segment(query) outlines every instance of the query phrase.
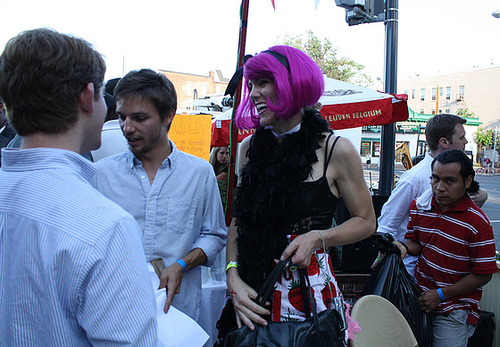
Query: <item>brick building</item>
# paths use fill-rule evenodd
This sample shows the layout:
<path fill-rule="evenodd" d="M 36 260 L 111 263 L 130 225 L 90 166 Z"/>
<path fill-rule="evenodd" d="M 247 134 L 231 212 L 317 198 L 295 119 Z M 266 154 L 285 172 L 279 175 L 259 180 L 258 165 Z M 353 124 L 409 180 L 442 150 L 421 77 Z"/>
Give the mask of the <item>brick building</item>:
<path fill-rule="evenodd" d="M 177 92 L 178 104 L 178 113 L 188 112 L 189 113 L 195 111 L 193 108 L 193 100 L 199 99 L 212 94 L 223 94 L 229 81 L 229 78 L 225 78 L 219 70 L 210 71 L 208 76 L 185 73 L 163 70 L 157 70 L 171 80 Z"/>

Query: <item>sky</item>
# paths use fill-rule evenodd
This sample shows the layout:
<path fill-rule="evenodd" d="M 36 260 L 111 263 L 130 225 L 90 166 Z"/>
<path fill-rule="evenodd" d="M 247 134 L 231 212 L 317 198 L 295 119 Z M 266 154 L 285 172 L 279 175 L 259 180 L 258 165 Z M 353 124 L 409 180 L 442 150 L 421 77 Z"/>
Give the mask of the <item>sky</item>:
<path fill-rule="evenodd" d="M 50 27 L 60 32 L 72 34 L 90 41 L 105 57 L 107 65 L 106 79 L 118 77 L 133 69 L 150 68 L 208 76 L 210 70 L 221 70 L 225 77 L 230 77 L 236 68 L 240 20 L 239 21 L 240 0 L 146 0 L 140 1 L 120 0 L 88 0 L 81 2 L 66 0 L 17 0 L 2 2 L 0 21 L 0 51 L 10 38 L 24 30 L 42 27 Z M 400 0 L 399 5 L 398 44 L 398 78 L 432 75 L 500 64 L 500 21 L 490 14 L 500 8 L 500 0 Z M 383 23 L 371 23 L 349 27 L 345 20 L 345 9 L 336 6 L 334 0 L 321 0 L 315 10 L 315 0 L 275 0 L 276 10 L 272 8 L 271 0 L 250 0 L 246 47 L 246 53 L 252 54 L 262 51 L 275 44 L 286 35 L 290 36 L 303 35 L 310 29 L 319 39 L 329 38 L 340 57 L 346 57 L 365 66 L 364 70 L 374 81 L 384 76 L 385 28 Z"/>

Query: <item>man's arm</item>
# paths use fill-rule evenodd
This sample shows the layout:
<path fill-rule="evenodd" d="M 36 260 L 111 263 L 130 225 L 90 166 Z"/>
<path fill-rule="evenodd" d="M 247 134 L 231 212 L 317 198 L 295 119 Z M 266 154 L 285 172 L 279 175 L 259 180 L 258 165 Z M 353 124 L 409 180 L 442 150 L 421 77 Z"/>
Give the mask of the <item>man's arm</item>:
<path fill-rule="evenodd" d="M 395 188 L 392 192 L 387 202 L 383 206 L 380 217 L 378 219 L 378 225 L 377 232 L 382 233 L 390 233 L 394 238 L 396 240 L 404 242 L 404 235 L 406 231 L 406 227 L 408 222 L 408 213 L 411 201 L 417 197 L 414 191 L 414 188 L 411 182 L 404 180 L 406 181 L 399 181 Z"/>
<path fill-rule="evenodd" d="M 481 189 L 480 188 L 476 194 L 470 194 L 469 196 L 474 203 L 479 207 L 481 208 L 488 198 L 488 194 L 485 190 Z"/>
<path fill-rule="evenodd" d="M 155 346 L 157 338 L 156 303 L 152 283 L 147 269 L 145 256 L 142 247 L 142 234 L 135 220 L 130 217 L 120 221 L 110 233 L 111 237 L 101 238 L 91 252 L 87 263 L 82 266 L 83 277 L 81 287 L 78 291 L 81 295 L 77 315 L 77 319 L 93 346 L 120 344 L 135 346 Z"/>
<path fill-rule="evenodd" d="M 469 274 L 464 277 L 449 287 L 441 288 L 443 294 L 445 299 L 455 297 L 469 292 L 484 285 L 490 281 L 492 277 L 492 274 Z M 423 292 L 419 300 L 422 310 L 428 313 L 435 309 L 441 301 L 438 293 L 436 289 Z"/>
<path fill-rule="evenodd" d="M 177 262 L 175 262 L 163 270 L 160 277 L 160 284 L 159 289 L 166 288 L 167 292 L 167 297 L 164 309 L 164 312 L 167 313 L 175 295 L 179 293 L 184 271 L 183 266 Z M 195 248 L 180 260 L 186 264 L 186 272 L 207 262 L 207 258 L 203 250 L 199 248 Z"/>

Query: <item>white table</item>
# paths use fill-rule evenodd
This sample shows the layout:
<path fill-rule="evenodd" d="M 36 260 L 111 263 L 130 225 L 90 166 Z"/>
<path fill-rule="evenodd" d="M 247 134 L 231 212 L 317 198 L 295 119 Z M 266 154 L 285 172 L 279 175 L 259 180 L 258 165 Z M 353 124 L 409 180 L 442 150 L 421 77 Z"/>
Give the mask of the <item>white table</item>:
<path fill-rule="evenodd" d="M 209 279 L 202 286 L 202 294 L 200 314 L 199 324 L 210 336 L 210 338 L 205 345 L 205 347 L 212 347 L 217 338 L 217 333 L 216 324 L 219 319 L 224 304 L 226 293 L 226 281 L 217 281 Z"/>

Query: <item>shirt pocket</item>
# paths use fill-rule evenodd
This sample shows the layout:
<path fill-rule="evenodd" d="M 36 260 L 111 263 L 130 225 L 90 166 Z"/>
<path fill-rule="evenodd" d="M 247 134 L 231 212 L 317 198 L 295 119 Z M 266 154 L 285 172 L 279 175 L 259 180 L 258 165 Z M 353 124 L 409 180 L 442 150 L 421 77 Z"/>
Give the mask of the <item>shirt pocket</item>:
<path fill-rule="evenodd" d="M 192 233 L 194 227 L 194 223 L 196 208 L 194 199 L 169 199 L 168 204 L 168 208 L 166 224 L 167 229 L 169 233 L 173 233 L 180 234 L 188 232 Z"/>

